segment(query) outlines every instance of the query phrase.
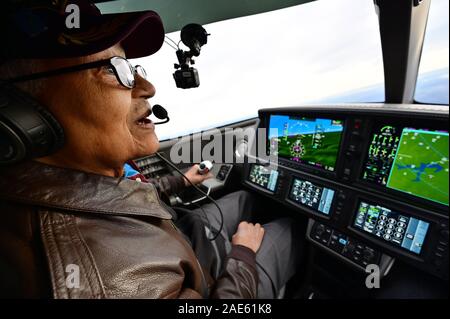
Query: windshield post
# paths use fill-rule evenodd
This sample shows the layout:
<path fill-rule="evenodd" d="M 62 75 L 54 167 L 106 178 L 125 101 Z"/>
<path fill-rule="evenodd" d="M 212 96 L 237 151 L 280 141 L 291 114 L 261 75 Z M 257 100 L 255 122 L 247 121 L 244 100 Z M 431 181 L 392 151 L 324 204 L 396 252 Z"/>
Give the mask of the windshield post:
<path fill-rule="evenodd" d="M 418 71 L 419 66 L 430 5 L 431 0 L 423 0 L 422 2 L 408 1 L 376 0 L 375 4 L 378 8 L 380 32 L 383 56 L 385 83 L 385 103 L 413 103 Z"/>

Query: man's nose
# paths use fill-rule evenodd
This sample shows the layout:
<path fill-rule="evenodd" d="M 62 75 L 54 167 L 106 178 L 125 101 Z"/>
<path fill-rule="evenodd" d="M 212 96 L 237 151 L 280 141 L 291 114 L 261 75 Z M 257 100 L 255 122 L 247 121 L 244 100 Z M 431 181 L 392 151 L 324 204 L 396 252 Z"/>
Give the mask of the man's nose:
<path fill-rule="evenodd" d="M 148 99 L 154 96 L 156 92 L 156 90 L 152 83 L 140 76 L 136 74 L 135 76 L 136 86 L 134 87 L 132 92 L 133 98 L 143 98 Z"/>

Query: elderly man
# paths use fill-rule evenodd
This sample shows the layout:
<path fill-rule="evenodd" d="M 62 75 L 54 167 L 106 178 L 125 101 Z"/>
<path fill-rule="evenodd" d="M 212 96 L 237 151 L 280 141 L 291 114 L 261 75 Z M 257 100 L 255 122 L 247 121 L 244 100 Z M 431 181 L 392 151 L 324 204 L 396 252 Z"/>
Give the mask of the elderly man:
<path fill-rule="evenodd" d="M 7 44 L 0 52 L 4 61 L 0 66 L 0 78 L 4 85 L 15 85 L 32 96 L 49 111 L 64 131 L 64 144 L 56 150 L 13 166 L 0 168 L 0 208 L 2 219 L 0 230 L 0 294 L 5 296 L 75 298 L 237 298 L 274 297 L 295 270 L 297 259 L 293 246 L 291 225 L 285 221 L 268 225 L 265 231 L 262 225 L 239 221 L 249 220 L 252 207 L 249 195 L 242 192 L 232 194 L 218 202 L 226 213 L 221 245 L 202 244 L 203 228 L 194 227 L 200 219 L 182 217 L 177 220 L 171 209 L 161 201 L 159 195 L 178 190 L 185 185 L 182 177 L 168 177 L 163 180 L 137 182 L 124 177 L 124 165 L 133 159 L 155 153 L 159 147 L 154 125 L 146 118 L 152 113 L 148 100 L 155 95 L 155 88 L 146 78 L 145 70 L 139 66 L 132 66 L 127 59 L 154 54 L 163 44 L 164 32 L 159 16 L 151 11 L 130 14 L 100 15 L 96 7 L 85 1 L 74 1 L 81 9 L 81 29 L 66 30 L 63 22 L 65 1 L 43 1 L 37 6 L 12 7 L 2 20 L 6 29 Z M 185 174 L 194 183 L 200 183 L 206 177 L 197 174 L 195 165 Z M 211 213 L 212 227 L 218 229 L 217 211 L 205 205 L 204 210 Z M 183 234 L 182 231 L 201 229 L 202 236 Z M 220 265 L 216 274 L 212 269 L 211 260 Z M 200 216 L 199 212 L 193 211 L 191 216 Z M 282 235 L 286 237 L 281 241 L 276 239 Z"/>

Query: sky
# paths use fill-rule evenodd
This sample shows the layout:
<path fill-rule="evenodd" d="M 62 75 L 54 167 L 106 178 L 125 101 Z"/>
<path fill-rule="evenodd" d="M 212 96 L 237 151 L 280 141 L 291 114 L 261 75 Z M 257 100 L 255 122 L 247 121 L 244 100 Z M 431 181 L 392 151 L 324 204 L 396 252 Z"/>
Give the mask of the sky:
<path fill-rule="evenodd" d="M 150 100 L 151 104 L 160 104 L 168 110 L 171 120 L 168 124 L 157 126 L 157 133 L 160 140 L 187 134 L 256 116 L 258 109 L 268 107 L 297 106 L 325 100 L 329 97 L 337 97 L 350 92 L 361 92 L 370 87 L 370 95 L 363 95 L 358 98 L 370 98 L 367 102 L 384 100 L 382 59 L 377 17 L 372 0 L 320 0 L 302 5 L 261 14 L 204 25 L 210 36 L 195 64 L 200 76 L 200 88 L 184 90 L 176 88 L 172 75 L 174 71 L 173 64 L 177 62 L 175 50 L 166 44 L 156 55 L 133 61 L 144 66 L 150 81 L 156 86 L 156 96 Z M 424 74 L 448 66 L 448 0 L 433 0 L 427 32 L 433 34 L 426 39 L 420 72 Z M 179 32 L 167 34 L 174 41 L 179 42 Z"/>
<path fill-rule="evenodd" d="M 317 132 L 316 127 L 320 126 L 323 132 L 340 132 L 344 129 L 342 125 L 334 125 L 333 121 L 329 119 L 320 119 L 320 118 L 313 120 L 292 119 L 288 116 L 280 115 L 273 115 L 270 117 L 269 140 L 273 137 L 285 136 L 285 125 L 287 122 L 288 126 L 287 136 L 297 135 L 298 134 L 312 134 Z"/>

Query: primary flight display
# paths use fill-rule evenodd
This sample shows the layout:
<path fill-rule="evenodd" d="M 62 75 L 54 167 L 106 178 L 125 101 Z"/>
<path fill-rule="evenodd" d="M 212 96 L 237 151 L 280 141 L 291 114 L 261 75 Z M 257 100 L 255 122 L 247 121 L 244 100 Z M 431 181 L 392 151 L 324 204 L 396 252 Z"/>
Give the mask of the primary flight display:
<path fill-rule="evenodd" d="M 270 153 L 291 161 L 309 165 L 322 169 L 330 171 L 334 171 L 342 137 L 343 127 L 343 121 L 335 119 L 315 118 L 298 117 L 285 115 L 271 115 L 269 125 L 268 140 Z"/>

